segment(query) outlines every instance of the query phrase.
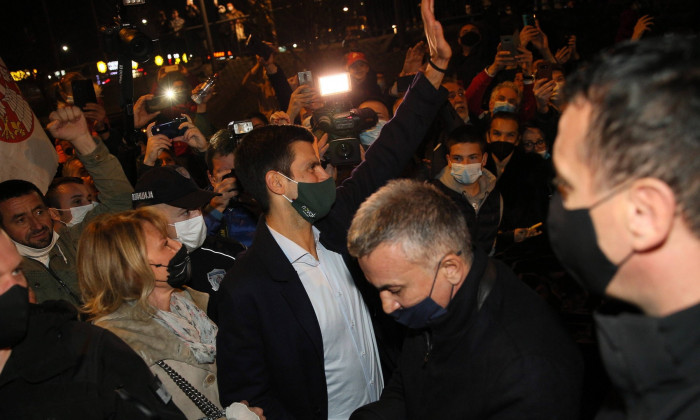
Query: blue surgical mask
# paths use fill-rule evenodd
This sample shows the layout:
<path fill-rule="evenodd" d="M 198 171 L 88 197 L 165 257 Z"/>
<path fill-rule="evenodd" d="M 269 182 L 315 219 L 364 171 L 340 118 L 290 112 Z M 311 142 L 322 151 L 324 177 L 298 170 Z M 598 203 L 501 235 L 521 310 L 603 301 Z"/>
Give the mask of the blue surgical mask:
<path fill-rule="evenodd" d="M 539 155 L 544 159 L 546 160 L 550 158 L 551 156 L 549 152 L 545 150 L 546 151 L 540 152 L 535 152 Z"/>
<path fill-rule="evenodd" d="M 451 174 L 457 182 L 461 184 L 468 185 L 475 183 L 479 178 L 482 174 L 482 169 L 480 161 L 475 163 L 467 164 L 452 163 L 451 168 Z"/>
<path fill-rule="evenodd" d="M 435 302 L 431 297 L 439 271 L 440 265 L 446 256 L 439 261 L 436 271 L 429 294 L 427 297 L 417 304 L 408 308 L 398 309 L 388 314 L 401 324 L 412 329 L 421 329 L 426 327 L 433 321 L 441 317 L 447 313 L 447 309 L 442 307 Z M 451 301 L 452 291 L 449 297 Z M 451 289 L 454 290 L 454 284 Z M 457 255 L 461 254 L 460 250 Z"/>
<path fill-rule="evenodd" d="M 498 112 L 508 112 L 512 113 L 516 112 L 516 106 L 507 102 L 503 101 L 497 101 L 494 103 L 493 114 L 494 114 Z"/>
<path fill-rule="evenodd" d="M 359 138 L 361 142 L 364 146 L 370 146 L 378 138 L 381 131 L 384 126 L 388 121 L 382 120 L 378 120 L 377 124 L 372 128 L 368 130 L 364 131 L 359 134 Z"/>

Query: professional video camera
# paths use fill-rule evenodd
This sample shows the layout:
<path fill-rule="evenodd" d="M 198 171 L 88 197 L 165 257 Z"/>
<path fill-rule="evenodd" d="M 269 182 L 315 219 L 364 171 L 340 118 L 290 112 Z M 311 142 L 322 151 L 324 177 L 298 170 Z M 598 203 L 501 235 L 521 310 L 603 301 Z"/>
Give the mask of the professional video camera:
<path fill-rule="evenodd" d="M 127 57 L 132 60 L 141 63 L 148 61 L 151 57 L 154 50 L 153 41 L 146 35 L 141 32 L 132 25 L 128 23 L 117 23 L 110 26 L 104 26 L 100 29 L 103 39 L 105 50 L 108 53 L 115 53 L 121 56 Z"/>
<path fill-rule="evenodd" d="M 333 109 L 322 108 L 313 114 L 316 123 L 315 128 L 329 134 L 329 148 L 324 157 L 330 163 L 335 166 L 358 164 L 361 160 L 359 133 L 376 125 L 378 120 L 377 114 L 371 108 L 352 109 L 345 111 L 337 111 Z"/>
<path fill-rule="evenodd" d="M 359 138 L 359 133 L 376 125 L 378 120 L 377 114 L 371 108 L 352 109 L 343 96 L 335 96 L 335 100 L 327 99 L 327 104 L 322 108 L 314 112 L 314 131 L 321 131 L 328 133 L 329 147 L 322 160 L 335 166 L 354 165 L 361 162 L 361 144 Z M 347 73 L 339 75 L 318 78 L 322 96 L 337 95 L 349 91 L 349 81 Z"/>

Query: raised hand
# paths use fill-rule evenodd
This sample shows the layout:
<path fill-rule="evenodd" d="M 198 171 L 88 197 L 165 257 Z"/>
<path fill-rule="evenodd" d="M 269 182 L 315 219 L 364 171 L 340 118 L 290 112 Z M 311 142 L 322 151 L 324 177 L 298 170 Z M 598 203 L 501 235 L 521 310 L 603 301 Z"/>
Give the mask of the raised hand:
<path fill-rule="evenodd" d="M 182 114 L 188 120 L 180 124 L 179 129 L 187 128 L 183 136 L 179 136 L 172 139 L 172 141 L 180 141 L 184 142 L 194 149 L 200 152 L 206 152 L 209 145 L 205 137 L 197 127 L 192 123 L 191 119 L 188 115 Z"/>
<path fill-rule="evenodd" d="M 441 69 L 446 69 L 452 54 L 451 47 L 444 37 L 442 25 L 435 19 L 434 12 L 434 0 L 422 0 L 421 5 L 421 12 L 425 33 L 429 48 L 430 59 L 434 66 L 428 65 L 424 74 L 437 90 L 440 85 L 444 76 L 444 72 L 435 68 L 435 65 Z"/>
<path fill-rule="evenodd" d="M 69 141 L 80 154 L 86 154 L 90 153 L 95 149 L 96 145 L 90 134 L 84 114 L 78 107 L 73 106 L 69 106 L 56 110 L 49 115 L 50 122 L 47 127 L 52 136 L 59 139 Z"/>
<path fill-rule="evenodd" d="M 643 34 L 651 29 L 653 25 L 653 17 L 648 15 L 643 15 L 645 16 L 640 17 L 636 23 L 633 32 L 631 39 L 632 41 L 636 41 L 642 38 Z"/>
<path fill-rule="evenodd" d="M 152 135 L 152 129 L 156 123 L 152 123 L 147 127 L 148 138 L 144 155 L 144 159 L 143 163 L 148 166 L 155 166 L 155 164 L 161 151 L 170 148 L 173 141 L 163 134 Z"/>
<path fill-rule="evenodd" d="M 146 101 L 150 100 L 154 98 L 154 94 L 149 94 L 139 97 L 139 98 L 134 105 L 133 109 L 134 115 L 134 127 L 138 129 L 146 125 L 149 121 L 153 119 L 160 114 L 160 111 L 149 113 L 146 109 Z"/>
<path fill-rule="evenodd" d="M 423 65 L 422 61 L 425 53 L 427 50 L 427 45 L 425 41 L 420 41 L 415 45 L 407 50 L 407 51 L 402 70 L 400 75 L 405 76 L 412 75 L 422 70 Z"/>

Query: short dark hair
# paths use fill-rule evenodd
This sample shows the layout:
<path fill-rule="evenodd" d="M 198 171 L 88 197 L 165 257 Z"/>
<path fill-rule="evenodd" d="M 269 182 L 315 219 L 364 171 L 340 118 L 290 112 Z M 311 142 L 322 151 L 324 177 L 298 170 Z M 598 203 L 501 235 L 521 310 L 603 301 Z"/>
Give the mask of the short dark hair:
<path fill-rule="evenodd" d="M 234 153 L 239 141 L 229 129 L 225 128 L 214 133 L 210 139 L 208 148 L 205 155 L 205 161 L 209 172 L 213 174 L 213 158 L 225 156 Z"/>
<path fill-rule="evenodd" d="M 8 180 L 0 183 L 0 203 L 12 198 L 16 198 L 31 194 L 33 192 L 37 193 L 41 200 L 46 206 L 46 198 L 36 185 L 26 180 L 12 179 L 14 180 Z M 0 213 L 0 228 L 2 225 L 2 216 Z"/>
<path fill-rule="evenodd" d="M 517 124 L 520 132 L 521 125 L 519 115 L 511 112 L 500 111 L 493 114 L 489 122 L 488 129 L 490 129 L 491 124 L 494 120 L 499 119 L 513 121 Z"/>
<path fill-rule="evenodd" d="M 446 147 L 449 154 L 450 148 L 456 144 L 465 143 L 474 143 L 479 144 L 482 153 L 486 152 L 487 147 L 487 143 L 480 130 L 472 125 L 468 124 L 457 127 L 449 134 L 446 140 Z"/>
<path fill-rule="evenodd" d="M 291 144 L 297 141 L 304 141 L 313 143 L 315 139 L 312 133 L 300 126 L 290 125 L 270 125 L 253 130 L 247 134 L 240 143 L 234 154 L 234 165 L 236 169 L 236 175 L 246 191 L 250 193 L 258 202 L 266 213 L 269 209 L 269 201 L 265 178 L 266 173 L 271 170 L 275 170 L 287 176 L 291 177 L 290 167 L 294 159 L 294 155 Z"/>
<path fill-rule="evenodd" d="M 83 185 L 84 181 L 80 178 L 76 177 L 56 177 L 49 186 L 45 198 L 46 205 L 49 207 L 56 208 L 60 205 L 58 199 L 58 187 L 65 184 L 72 183 Z"/>
<path fill-rule="evenodd" d="M 597 185 L 604 188 L 611 188 L 633 179 L 652 177 L 665 182 L 672 190 L 689 227 L 696 237 L 700 237 L 700 143 L 700 44 L 697 36 L 681 36 L 675 35 L 621 44 L 608 51 L 567 79 L 564 96 L 573 102 L 584 100 L 593 106 L 585 142 L 577 152 L 583 161 L 587 163 L 595 176 Z"/>

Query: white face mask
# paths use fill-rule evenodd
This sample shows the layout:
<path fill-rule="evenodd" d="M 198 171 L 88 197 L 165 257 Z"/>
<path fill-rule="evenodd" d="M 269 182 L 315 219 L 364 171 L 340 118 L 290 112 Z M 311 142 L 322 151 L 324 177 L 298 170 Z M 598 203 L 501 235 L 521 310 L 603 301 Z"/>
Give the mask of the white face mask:
<path fill-rule="evenodd" d="M 466 164 L 452 163 L 451 170 L 451 174 L 458 183 L 466 185 L 472 184 L 476 182 L 482 174 L 481 162 Z"/>
<path fill-rule="evenodd" d="M 88 212 L 95 208 L 99 204 L 96 202 L 91 202 L 90 204 L 82 206 L 74 207 L 67 209 L 60 209 L 56 208 L 55 210 L 62 212 L 70 211 L 72 216 L 71 220 L 67 223 L 60 221 L 68 227 L 74 226 L 82 222 Z"/>
<path fill-rule="evenodd" d="M 202 215 L 201 215 L 175 223 L 170 225 L 174 227 L 176 232 L 176 239 L 184 245 L 185 245 L 188 251 L 190 252 L 202 246 L 207 236 L 207 228 Z"/>
<path fill-rule="evenodd" d="M 37 260 L 44 264 L 47 268 L 49 266 L 49 262 L 50 258 L 49 254 L 56 244 L 60 236 L 54 231 L 51 233 L 53 234 L 51 243 L 47 247 L 41 248 L 35 248 L 24 245 L 17 242 L 13 241 L 17 248 L 18 252 L 21 256 Z M 66 262 L 65 255 L 64 257 L 63 257 Z"/>

